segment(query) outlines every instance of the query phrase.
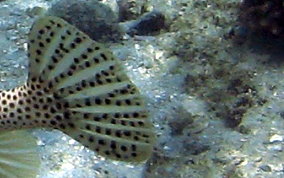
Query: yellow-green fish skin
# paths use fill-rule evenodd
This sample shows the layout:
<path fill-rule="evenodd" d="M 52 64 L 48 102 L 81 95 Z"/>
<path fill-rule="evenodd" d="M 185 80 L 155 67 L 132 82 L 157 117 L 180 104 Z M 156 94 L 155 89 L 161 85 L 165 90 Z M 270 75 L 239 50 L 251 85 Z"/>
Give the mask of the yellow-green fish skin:
<path fill-rule="evenodd" d="M 57 118 L 56 114 L 59 110 L 54 98 L 45 92 L 44 91 L 42 86 L 37 82 L 29 82 L 24 85 L 10 90 L 0 92 L 1 105 L 0 110 L 0 130 L 5 131 L 21 129 L 35 128 L 46 127 L 50 127 L 52 124 L 51 119 L 47 120 L 47 118 Z"/>

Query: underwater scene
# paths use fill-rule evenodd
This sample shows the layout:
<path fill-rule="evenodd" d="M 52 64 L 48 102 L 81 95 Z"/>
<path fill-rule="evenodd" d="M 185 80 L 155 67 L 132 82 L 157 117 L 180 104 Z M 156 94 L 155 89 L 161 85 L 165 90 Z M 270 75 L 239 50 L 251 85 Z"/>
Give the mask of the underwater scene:
<path fill-rule="evenodd" d="M 0 0 L 0 174 L 0 178 L 152 178 L 284 178 L 284 0 L 72 0 Z"/>

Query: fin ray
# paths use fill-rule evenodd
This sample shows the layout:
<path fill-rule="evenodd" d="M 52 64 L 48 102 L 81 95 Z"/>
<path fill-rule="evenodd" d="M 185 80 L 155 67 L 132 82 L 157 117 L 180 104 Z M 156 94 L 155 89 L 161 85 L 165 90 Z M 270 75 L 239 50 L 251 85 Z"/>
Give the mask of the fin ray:
<path fill-rule="evenodd" d="M 21 131 L 15 131 L 1 132 L 0 135 L 0 177 L 34 177 L 38 174 L 40 163 L 40 158 L 36 150 L 37 147 L 36 140 L 27 132 L 23 130 Z M 10 140 L 14 140 L 11 143 Z"/>
<path fill-rule="evenodd" d="M 87 107 L 75 108 L 70 108 L 70 110 L 78 112 L 89 113 L 110 113 L 125 112 L 129 112 L 142 111 L 145 109 L 138 106 L 85 106 Z"/>
<path fill-rule="evenodd" d="M 112 83 L 100 86 L 93 88 L 86 88 L 80 91 L 73 94 L 71 94 L 65 97 L 65 99 L 70 100 L 78 99 L 83 98 L 94 97 L 98 96 L 102 94 L 109 93 L 115 90 L 116 89 L 120 89 L 127 86 L 130 83 L 126 82 L 121 82 L 119 83 Z"/>
<path fill-rule="evenodd" d="M 77 55 L 85 51 L 85 46 L 83 42 L 83 44 L 79 44 L 81 45 L 75 49 L 77 50 L 73 50 L 69 52 L 71 53 L 66 54 L 58 63 L 53 70 L 50 71 L 48 75 L 48 80 L 50 80 L 54 78 L 67 69 L 68 69 L 73 62 L 71 59 L 75 56 L 80 57 L 75 55 Z M 86 44 L 88 45 L 92 44 L 90 43 Z"/>
<path fill-rule="evenodd" d="M 56 89 L 64 88 L 75 84 L 79 82 L 80 81 L 87 79 L 91 77 L 112 65 L 113 65 L 113 62 L 111 61 L 109 62 L 108 62 L 97 65 L 92 66 L 88 68 L 82 70 L 76 71 L 73 73 L 72 77 L 68 78 L 66 78 L 56 85 Z"/>

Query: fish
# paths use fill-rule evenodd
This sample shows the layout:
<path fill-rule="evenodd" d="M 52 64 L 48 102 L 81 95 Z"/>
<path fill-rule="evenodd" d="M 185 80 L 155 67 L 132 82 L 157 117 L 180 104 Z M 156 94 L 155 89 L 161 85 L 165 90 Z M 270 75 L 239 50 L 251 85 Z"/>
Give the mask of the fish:
<path fill-rule="evenodd" d="M 17 130 L 13 131 L 4 131 L 0 132 L 0 178 L 35 178 L 38 174 L 40 169 L 41 159 L 38 153 L 37 148 L 37 140 L 33 137 L 31 133 L 26 130 Z"/>
<path fill-rule="evenodd" d="M 59 17 L 45 16 L 37 19 L 32 26 L 28 38 L 28 47 L 27 54 L 29 61 L 28 79 L 23 85 L 9 90 L 0 91 L 0 177 L 8 177 L 20 175 L 24 177 L 31 177 L 36 176 L 40 160 L 35 151 L 36 143 L 26 130 L 40 128 L 56 129 L 73 138 L 87 148 L 108 159 L 132 163 L 145 162 L 152 154 L 156 138 L 154 127 L 150 119 L 144 98 L 134 83 L 130 80 L 118 59 L 113 55 L 112 51 L 92 39 L 72 25 Z M 16 142 L 15 152 L 19 151 L 18 157 L 14 155 L 7 157 L 7 161 L 2 162 L 2 158 L 9 154 L 13 146 L 8 147 L 15 138 Z M 2 154 L 2 147 L 6 149 L 7 154 Z M 30 155 L 19 152 L 29 151 Z"/>

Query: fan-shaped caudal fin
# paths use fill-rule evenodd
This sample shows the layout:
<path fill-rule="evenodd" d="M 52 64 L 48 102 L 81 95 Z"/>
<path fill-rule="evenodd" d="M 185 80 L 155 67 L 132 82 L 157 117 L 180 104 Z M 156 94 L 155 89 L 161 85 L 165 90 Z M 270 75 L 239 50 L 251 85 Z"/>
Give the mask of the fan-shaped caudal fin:
<path fill-rule="evenodd" d="M 29 45 L 30 67 L 28 86 L 32 86 L 43 90 L 43 97 L 50 98 L 49 106 L 45 107 L 51 107 L 47 123 L 54 128 L 61 130 L 75 139 L 90 149 L 95 151 L 99 154 L 112 159 L 133 162 L 142 161 L 147 159 L 151 155 L 155 138 L 153 128 L 148 116 L 143 100 L 138 90 L 123 71 L 119 63 L 109 50 L 105 48 L 100 44 L 92 40 L 86 35 L 60 18 L 54 17 L 45 17 L 39 19 L 33 26 L 29 36 L 30 40 Z"/>

